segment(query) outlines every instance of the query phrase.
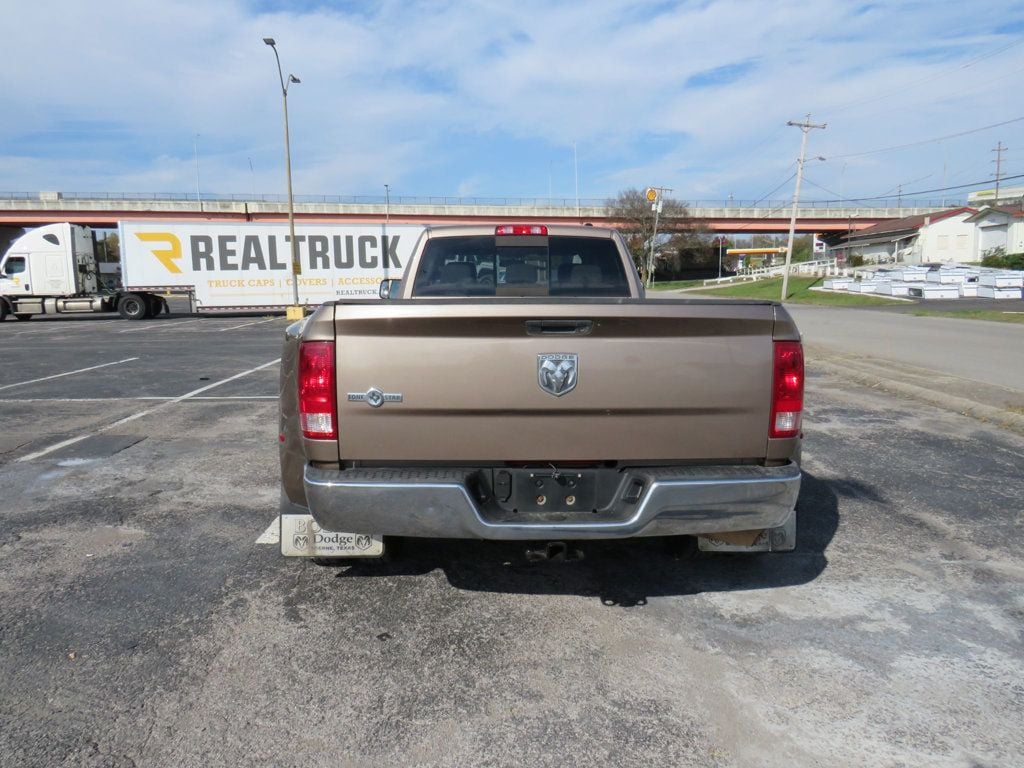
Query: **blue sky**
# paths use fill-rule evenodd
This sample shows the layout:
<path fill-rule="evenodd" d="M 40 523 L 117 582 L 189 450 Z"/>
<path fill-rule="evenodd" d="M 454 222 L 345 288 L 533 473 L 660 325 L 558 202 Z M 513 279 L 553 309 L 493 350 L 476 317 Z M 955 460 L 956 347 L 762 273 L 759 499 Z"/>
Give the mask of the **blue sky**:
<path fill-rule="evenodd" d="M 280 92 L 272 53 L 260 39 L 275 36 L 285 70 L 303 79 L 289 91 L 295 192 L 299 195 L 380 195 L 389 183 L 392 196 L 575 197 L 574 142 L 582 199 L 606 198 L 627 187 L 664 186 L 683 200 L 756 199 L 778 186 L 774 199 L 788 198 L 801 134 L 785 123 L 808 114 L 829 128 L 811 133 L 809 154 L 827 158 L 808 165 L 805 198 L 857 197 L 962 184 L 990 177 L 996 141 L 1006 144 L 1004 174 L 1024 174 L 1024 122 L 893 152 L 859 153 L 952 134 L 1024 116 L 1018 85 L 1024 75 L 1024 5 L 1017 0 L 992 0 L 983 5 L 943 0 L 859 3 L 836 0 L 715 0 L 637 3 L 618 0 L 479 2 L 188 2 L 125 0 L 89 4 L 57 0 L 32 4 L 2 0 L 19 33 L 4 38 L 4 108 L 0 114 L 0 192 L 195 192 L 197 151 L 203 193 L 282 193 L 284 185 Z"/>

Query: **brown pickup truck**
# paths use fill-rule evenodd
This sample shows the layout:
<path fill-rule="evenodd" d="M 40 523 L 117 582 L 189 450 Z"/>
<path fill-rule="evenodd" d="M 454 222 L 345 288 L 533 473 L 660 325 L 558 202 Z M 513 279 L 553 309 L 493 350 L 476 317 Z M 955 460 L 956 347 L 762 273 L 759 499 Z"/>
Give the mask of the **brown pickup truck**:
<path fill-rule="evenodd" d="M 792 550 L 795 544 L 804 372 L 800 335 L 785 308 L 774 302 L 647 299 L 623 239 L 617 232 L 597 227 L 525 224 L 431 228 L 423 234 L 401 280 L 383 281 L 380 301 L 336 301 L 288 328 L 282 360 L 280 397 L 281 547 L 285 555 L 328 557 L 380 556 L 387 537 L 512 539 L 549 542 L 642 536 L 696 536 L 702 549 L 743 552 Z"/>

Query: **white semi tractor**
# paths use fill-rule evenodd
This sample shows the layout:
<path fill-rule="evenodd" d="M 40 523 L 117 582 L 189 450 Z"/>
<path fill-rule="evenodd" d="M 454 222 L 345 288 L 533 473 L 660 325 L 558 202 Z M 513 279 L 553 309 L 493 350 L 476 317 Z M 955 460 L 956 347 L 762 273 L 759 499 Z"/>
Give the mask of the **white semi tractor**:
<path fill-rule="evenodd" d="M 31 230 L 14 241 L 0 261 L 0 320 L 10 314 L 22 321 L 36 315 L 118 311 L 123 318 L 143 319 L 167 310 L 166 295 L 186 295 L 194 312 L 257 310 L 278 311 L 295 304 L 289 229 L 285 224 L 241 223 L 171 223 L 164 221 L 127 221 L 119 223 L 121 281 L 117 288 L 101 288 L 94 233 L 89 228 L 68 223 L 51 224 Z M 377 298 L 380 280 L 399 277 L 424 227 L 419 225 L 355 224 L 302 224 L 295 226 L 299 260 L 298 304 L 313 307 L 336 298 Z"/>

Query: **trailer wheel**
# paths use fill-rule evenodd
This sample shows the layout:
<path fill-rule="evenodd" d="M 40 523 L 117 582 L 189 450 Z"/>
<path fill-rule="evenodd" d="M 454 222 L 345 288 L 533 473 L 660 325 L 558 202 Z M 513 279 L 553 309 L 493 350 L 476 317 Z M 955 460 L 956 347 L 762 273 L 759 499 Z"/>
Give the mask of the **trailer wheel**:
<path fill-rule="evenodd" d="M 3 321 L 8 313 L 8 306 L 5 300 L 0 299 L 0 321 Z"/>
<path fill-rule="evenodd" d="M 121 297 L 118 302 L 118 311 L 121 317 L 126 319 L 139 320 L 148 316 L 149 312 L 148 304 L 145 298 L 139 294 L 129 293 Z"/>
<path fill-rule="evenodd" d="M 17 320 L 22 321 L 27 321 L 32 317 L 32 313 L 15 313 L 14 315 Z"/>

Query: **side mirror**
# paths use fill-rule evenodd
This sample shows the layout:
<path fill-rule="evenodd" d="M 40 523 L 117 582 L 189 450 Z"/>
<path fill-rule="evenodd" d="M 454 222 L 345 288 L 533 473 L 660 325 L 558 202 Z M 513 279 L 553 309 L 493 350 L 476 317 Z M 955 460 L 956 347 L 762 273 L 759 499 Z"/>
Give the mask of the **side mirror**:
<path fill-rule="evenodd" d="M 401 293 L 401 285 L 402 281 L 399 279 L 385 279 L 380 282 L 379 289 L 379 297 L 384 300 L 397 299 Z"/>

